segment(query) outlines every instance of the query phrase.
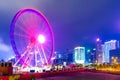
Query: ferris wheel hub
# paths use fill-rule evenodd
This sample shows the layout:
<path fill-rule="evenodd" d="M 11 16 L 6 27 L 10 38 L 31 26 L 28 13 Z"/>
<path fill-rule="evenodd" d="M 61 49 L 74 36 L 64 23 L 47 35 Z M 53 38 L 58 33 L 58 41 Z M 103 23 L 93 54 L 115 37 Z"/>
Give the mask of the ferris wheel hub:
<path fill-rule="evenodd" d="M 32 36 L 30 39 L 31 44 L 32 43 L 35 43 L 36 41 L 35 37 Z"/>

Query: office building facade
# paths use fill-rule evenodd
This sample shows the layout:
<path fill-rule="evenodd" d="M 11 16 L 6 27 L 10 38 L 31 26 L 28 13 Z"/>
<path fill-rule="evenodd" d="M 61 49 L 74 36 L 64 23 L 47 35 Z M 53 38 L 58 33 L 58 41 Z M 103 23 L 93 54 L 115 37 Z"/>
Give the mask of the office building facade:
<path fill-rule="evenodd" d="M 103 63 L 106 62 L 106 63 L 110 63 L 110 52 L 109 54 L 110 50 L 113 50 L 117 48 L 116 44 L 117 46 L 117 41 L 115 40 L 110 40 L 112 41 L 108 41 L 103 44 L 103 49 L 102 47 L 103 51 L 102 49 L 103 53 Z"/>
<path fill-rule="evenodd" d="M 74 56 L 75 62 L 76 63 L 81 64 L 85 64 L 85 47 L 76 47 L 74 48 L 75 56 L 74 54 L 75 58 Z"/>

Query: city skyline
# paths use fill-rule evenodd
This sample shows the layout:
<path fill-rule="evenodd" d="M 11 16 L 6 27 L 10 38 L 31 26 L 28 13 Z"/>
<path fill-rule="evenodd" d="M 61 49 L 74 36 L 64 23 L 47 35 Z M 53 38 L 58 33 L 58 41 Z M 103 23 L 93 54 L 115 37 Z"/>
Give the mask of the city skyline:
<path fill-rule="evenodd" d="M 10 27 L 10 26 L 13 16 L 21 9 L 28 7 L 36 8 L 45 14 L 45 15 L 51 24 L 51 26 L 52 26 L 55 38 L 55 50 L 60 51 L 64 51 L 67 49 L 72 49 L 77 46 L 94 47 L 95 47 L 96 39 L 97 38 L 99 37 L 103 42 L 107 40 L 115 39 L 120 40 L 120 24 L 119 26 L 120 18 L 120 12 L 119 7 L 120 7 L 117 1 L 112 0 L 108 0 L 94 1 L 95 0 L 87 1 L 88 0 L 82 1 L 76 1 L 72 0 L 66 1 L 60 0 L 62 1 L 54 1 L 56 0 L 47 1 L 43 0 L 39 1 L 40 0 L 32 1 L 28 1 L 30 2 L 24 1 L 19 1 L 13 0 L 12 2 L 8 1 L 8 2 L 3 0 L 2 1 L 0 4 L 0 12 L 1 10 L 0 17 L 0 43 L 1 47 L 0 48 L 1 58 L 5 58 L 3 57 L 9 58 L 6 56 L 11 56 L 15 54 L 11 48 L 9 33 Z M 10 4 L 5 4 L 8 3 Z M 9 54 L 7 55 L 4 54 Z M 9 16 L 8 14 L 9 12 Z"/>

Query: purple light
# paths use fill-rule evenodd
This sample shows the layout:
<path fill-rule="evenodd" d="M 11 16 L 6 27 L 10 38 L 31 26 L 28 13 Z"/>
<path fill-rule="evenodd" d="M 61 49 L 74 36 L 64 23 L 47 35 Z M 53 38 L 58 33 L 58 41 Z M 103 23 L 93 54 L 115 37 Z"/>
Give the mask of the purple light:
<path fill-rule="evenodd" d="M 41 33 L 38 37 L 38 41 L 42 44 L 45 42 L 45 38 Z"/>
<path fill-rule="evenodd" d="M 97 42 L 101 40 L 99 39 L 98 37 L 96 40 Z"/>

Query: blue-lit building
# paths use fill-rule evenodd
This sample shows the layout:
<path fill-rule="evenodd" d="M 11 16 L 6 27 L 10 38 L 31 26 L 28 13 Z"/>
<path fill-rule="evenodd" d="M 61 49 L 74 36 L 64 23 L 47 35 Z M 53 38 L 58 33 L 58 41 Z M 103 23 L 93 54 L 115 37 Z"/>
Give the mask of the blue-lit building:
<path fill-rule="evenodd" d="M 66 62 L 66 54 L 64 53 L 59 52 L 55 52 L 55 57 L 54 55 L 55 59 L 53 61 L 53 65 L 63 65 L 64 62 Z"/>
<path fill-rule="evenodd" d="M 68 65 L 74 63 L 74 50 L 72 49 L 68 49 L 64 52 L 55 52 L 55 58 L 53 62 L 54 65 L 64 65 L 65 62 L 67 66 Z"/>
<path fill-rule="evenodd" d="M 97 41 L 96 50 L 96 59 L 97 63 L 101 64 L 102 62 L 102 56 L 103 58 L 102 53 L 102 43 L 100 39 L 99 38 L 95 41 Z"/>
<path fill-rule="evenodd" d="M 86 60 L 85 58 L 86 61 L 86 64 L 95 63 L 96 59 L 96 49 L 91 49 L 90 51 L 86 51 L 86 57 L 85 55 Z"/>
<path fill-rule="evenodd" d="M 95 63 L 96 59 L 96 48 L 92 49 L 90 49 L 86 50 L 85 57 L 85 64 L 88 64 Z"/>
<path fill-rule="evenodd" d="M 85 54 L 85 64 L 87 64 L 91 63 L 91 56 L 92 58 L 91 54 L 91 50 L 90 49 L 86 49 Z"/>
<path fill-rule="evenodd" d="M 110 52 L 109 54 L 110 50 L 113 50 L 117 48 L 118 47 L 118 43 L 117 40 L 112 40 L 105 42 L 102 46 L 102 62 L 105 63 L 103 62 L 110 63 Z"/>
<path fill-rule="evenodd" d="M 74 63 L 74 50 L 72 49 L 68 49 L 66 52 L 66 61 L 67 65 Z"/>
<path fill-rule="evenodd" d="M 74 50 L 75 54 L 74 55 L 74 59 L 75 63 L 81 64 L 85 64 L 85 47 L 75 47 Z"/>

